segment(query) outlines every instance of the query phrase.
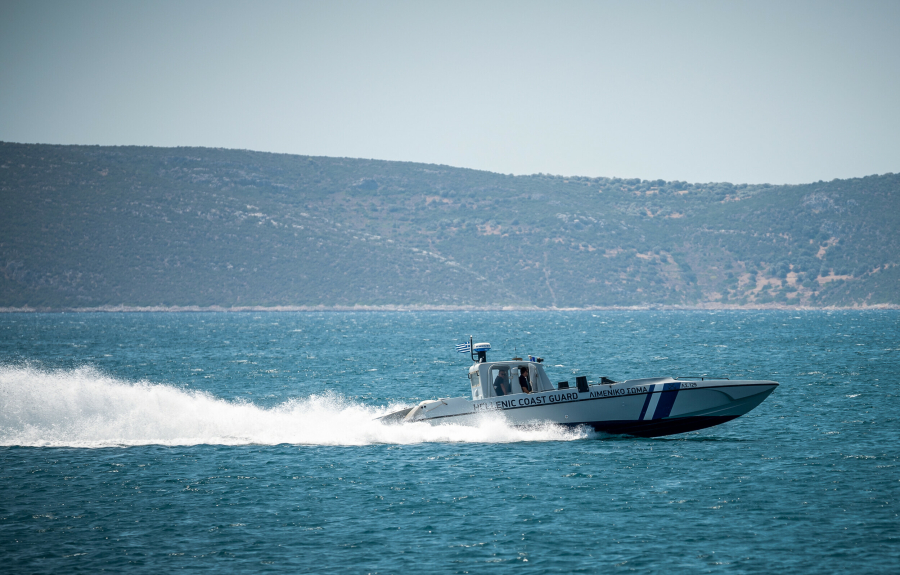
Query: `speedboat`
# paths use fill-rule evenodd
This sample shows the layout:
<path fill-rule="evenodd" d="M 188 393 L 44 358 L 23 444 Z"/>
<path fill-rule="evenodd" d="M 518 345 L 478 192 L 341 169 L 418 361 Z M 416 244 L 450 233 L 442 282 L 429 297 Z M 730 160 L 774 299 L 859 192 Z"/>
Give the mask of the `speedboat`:
<path fill-rule="evenodd" d="M 379 418 L 386 423 L 426 422 L 433 424 L 449 423 L 475 425 L 488 413 L 501 414 L 513 426 L 531 426 L 549 423 L 571 427 L 586 426 L 601 432 L 648 437 L 656 437 L 693 431 L 725 423 L 751 411 L 776 389 L 778 382 L 766 380 L 732 380 L 722 377 L 662 377 L 617 381 L 604 377 L 590 383 L 586 376 L 575 377 L 575 387 L 570 387 L 568 381 L 560 381 L 554 386 L 544 370 L 542 358 L 529 356 L 527 360 L 516 357 L 508 361 L 487 361 L 490 343 L 474 344 L 470 343 L 457 346 L 457 351 L 468 351 L 474 361 L 467 371 L 473 397 L 441 398 L 424 402 Z"/>

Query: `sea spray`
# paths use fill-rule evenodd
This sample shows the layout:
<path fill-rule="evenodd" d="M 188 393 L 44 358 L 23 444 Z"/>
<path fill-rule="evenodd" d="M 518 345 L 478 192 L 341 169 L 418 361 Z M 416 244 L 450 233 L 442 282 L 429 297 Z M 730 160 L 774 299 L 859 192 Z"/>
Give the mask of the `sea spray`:
<path fill-rule="evenodd" d="M 123 381 L 90 367 L 62 370 L 47 370 L 28 365 L 0 366 L 0 446 L 102 447 L 142 445 L 257 444 L 337 445 L 410 444 L 429 442 L 484 442 L 557 441 L 579 439 L 591 435 L 585 430 L 570 430 L 552 425 L 525 428 L 513 428 L 498 414 L 485 414 L 477 426 L 414 424 L 383 424 L 376 418 L 402 406 L 375 407 L 352 401 L 338 394 L 322 394 L 292 399 L 274 407 L 264 408 L 249 402 L 227 401 L 205 392 L 187 390 L 160 383 Z"/>

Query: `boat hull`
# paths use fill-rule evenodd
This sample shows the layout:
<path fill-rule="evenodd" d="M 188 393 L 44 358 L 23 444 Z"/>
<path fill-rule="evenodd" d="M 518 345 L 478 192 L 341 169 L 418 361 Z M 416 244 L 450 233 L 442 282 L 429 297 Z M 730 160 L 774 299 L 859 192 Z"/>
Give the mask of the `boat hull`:
<path fill-rule="evenodd" d="M 531 426 L 549 422 L 569 427 L 588 426 L 600 432 L 648 437 L 656 437 L 698 430 L 731 421 L 757 407 L 779 385 L 772 381 L 685 381 L 668 378 L 627 381 L 608 386 L 602 385 L 590 386 L 587 391 L 559 390 L 530 394 L 519 394 L 477 401 L 458 398 L 426 402 L 407 410 L 386 416 L 384 421 L 469 424 L 476 425 L 487 414 L 501 414 L 513 426 Z"/>
<path fill-rule="evenodd" d="M 596 431 L 612 434 L 630 435 L 640 437 L 658 437 L 694 431 L 722 424 L 732 420 L 740 416 L 733 415 L 731 416 L 690 416 L 647 421 L 636 421 L 592 422 L 588 424 Z"/>

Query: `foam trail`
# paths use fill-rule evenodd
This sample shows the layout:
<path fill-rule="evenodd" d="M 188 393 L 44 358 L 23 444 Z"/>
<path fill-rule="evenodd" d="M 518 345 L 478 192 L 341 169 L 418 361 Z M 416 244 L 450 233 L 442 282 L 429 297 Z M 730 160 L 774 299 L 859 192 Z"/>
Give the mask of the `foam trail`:
<path fill-rule="evenodd" d="M 0 366 L 0 446 L 102 447 L 157 444 L 164 445 L 222 444 L 227 445 L 262 444 L 350 445 L 391 444 L 411 444 L 429 442 L 501 442 L 573 440 L 586 437 L 589 432 L 573 431 L 551 425 L 529 429 L 512 428 L 500 417 L 487 417 L 477 426 L 413 424 L 385 425 L 373 419 L 389 412 L 389 408 L 376 408 L 349 401 L 337 395 L 316 395 L 289 401 L 272 408 L 263 408 L 253 404 L 227 401 L 203 392 L 187 391 L 168 385 L 144 382 L 132 383 L 116 379 L 89 367 L 69 370 L 43 370 L 28 366 Z"/>

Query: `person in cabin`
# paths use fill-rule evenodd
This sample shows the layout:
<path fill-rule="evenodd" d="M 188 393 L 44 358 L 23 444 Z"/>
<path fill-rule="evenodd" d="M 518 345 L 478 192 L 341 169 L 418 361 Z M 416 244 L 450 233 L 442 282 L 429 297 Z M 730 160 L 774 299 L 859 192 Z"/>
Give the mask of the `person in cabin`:
<path fill-rule="evenodd" d="M 497 377 L 496 377 L 493 385 L 497 396 L 509 395 L 511 392 L 508 373 L 508 369 L 504 367 L 500 369 Z"/>
<path fill-rule="evenodd" d="M 521 388 L 524 393 L 531 393 L 532 391 L 528 381 L 528 366 L 521 366 L 519 370 L 519 376 L 518 380 Z"/>

